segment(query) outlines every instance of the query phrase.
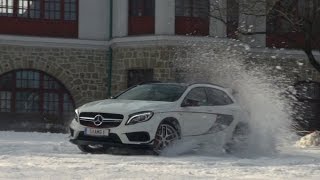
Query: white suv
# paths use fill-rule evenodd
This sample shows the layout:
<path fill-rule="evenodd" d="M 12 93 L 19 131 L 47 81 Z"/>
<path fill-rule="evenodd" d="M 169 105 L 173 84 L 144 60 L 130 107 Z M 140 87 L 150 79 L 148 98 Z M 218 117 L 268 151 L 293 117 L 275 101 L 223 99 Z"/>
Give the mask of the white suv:
<path fill-rule="evenodd" d="M 159 154 L 163 149 L 174 141 L 189 136 L 199 136 L 223 131 L 227 139 L 231 138 L 234 130 L 241 116 L 241 109 L 229 91 L 223 87 L 211 84 L 190 84 L 192 85 L 173 83 L 149 83 L 135 86 L 113 98 L 89 103 L 82 106 L 76 109 L 76 116 L 70 126 L 71 137 L 70 141 L 78 146 L 81 151 L 93 153 L 102 151 L 110 147 L 133 147 L 150 148 Z"/>

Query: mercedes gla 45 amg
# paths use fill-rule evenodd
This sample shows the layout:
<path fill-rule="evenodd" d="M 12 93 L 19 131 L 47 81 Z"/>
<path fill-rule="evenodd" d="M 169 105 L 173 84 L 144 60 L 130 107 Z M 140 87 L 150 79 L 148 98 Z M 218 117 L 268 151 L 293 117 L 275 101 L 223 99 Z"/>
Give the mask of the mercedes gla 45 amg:
<path fill-rule="evenodd" d="M 97 101 L 86 104 L 76 109 L 76 115 L 70 126 L 71 137 L 70 141 L 78 146 L 80 150 L 91 153 L 112 147 L 147 147 L 158 153 L 178 139 L 182 139 L 188 136 L 198 136 L 223 132 L 227 139 L 232 137 L 232 134 L 242 115 L 240 107 L 232 95 L 227 89 L 217 85 L 209 84 L 196 84 L 160 83 L 151 83 L 149 84 L 137 85 L 110 99 Z"/>

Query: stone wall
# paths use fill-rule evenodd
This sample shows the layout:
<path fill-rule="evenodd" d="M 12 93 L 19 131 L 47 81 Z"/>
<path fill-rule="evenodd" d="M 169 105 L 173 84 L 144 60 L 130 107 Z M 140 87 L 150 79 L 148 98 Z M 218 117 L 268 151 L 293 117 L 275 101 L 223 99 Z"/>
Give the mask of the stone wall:
<path fill-rule="evenodd" d="M 185 81 L 202 81 L 204 82 L 212 80 L 212 76 L 219 75 L 214 73 L 225 70 L 228 66 L 228 63 L 234 63 L 226 58 L 237 58 L 238 54 L 243 57 L 245 68 L 257 68 L 270 77 L 284 77 L 282 78 L 277 78 L 280 85 L 293 85 L 297 82 L 302 81 L 315 81 L 320 82 L 320 73 L 315 70 L 310 64 L 303 53 L 299 55 L 285 55 L 277 53 L 266 54 L 262 53 L 247 52 L 239 47 L 234 55 L 225 49 L 233 46 L 231 40 L 226 42 L 197 44 L 197 47 L 192 44 L 184 44 L 182 41 L 181 45 L 169 45 L 135 46 L 117 46 L 113 47 L 113 57 L 112 94 L 114 95 L 127 88 L 127 72 L 131 69 L 154 69 L 154 80 L 165 82 L 172 81 L 184 82 Z M 221 75 L 226 75 L 222 71 Z M 224 68 L 219 67 L 224 65 Z M 221 83 L 219 82 L 211 82 L 214 83 Z"/>
<path fill-rule="evenodd" d="M 42 71 L 58 79 L 69 91 L 75 101 L 75 105 L 79 106 L 87 102 L 108 97 L 107 96 L 107 50 L 87 49 L 63 48 L 31 47 L 6 45 L 0 45 L 0 75 L 9 71 L 20 69 L 33 69 Z"/>
<path fill-rule="evenodd" d="M 173 66 L 173 62 L 177 55 L 177 47 L 173 46 L 163 46 L 141 47 L 134 48 L 130 47 L 124 47 L 118 46 L 113 48 L 113 64 L 112 87 L 112 94 L 114 95 L 127 88 L 127 76 L 128 70 L 133 69 L 153 69 L 154 75 L 154 80 L 161 81 L 175 81 L 175 72 Z"/>
<path fill-rule="evenodd" d="M 134 69 L 153 69 L 153 73 L 154 80 L 165 82 L 190 82 L 190 80 L 199 80 L 208 81 L 212 80 L 212 76 L 219 75 L 216 79 L 224 79 L 219 76 L 223 76 L 229 72 L 223 72 L 228 68 L 228 64 L 233 62 L 227 60 L 237 56 L 225 50 L 229 47 L 233 47 L 232 43 L 228 42 L 223 43 L 217 42 L 204 44 L 204 46 L 194 45 L 194 43 L 188 44 L 182 42 L 175 45 L 166 45 L 166 43 L 149 45 L 113 45 L 112 76 L 111 94 L 114 95 L 126 89 L 128 78 L 128 71 Z M 85 103 L 92 101 L 106 98 L 108 94 L 108 80 L 109 62 L 107 49 L 62 48 L 44 47 L 36 47 L 9 45 L 0 45 L 0 75 L 13 70 L 24 69 L 32 69 L 42 71 L 54 77 L 60 81 L 70 93 L 74 100 L 77 107 Z M 254 53 L 250 53 L 245 56 L 246 68 L 260 68 L 271 77 L 278 77 L 282 76 L 286 78 L 274 78 L 279 80 L 279 84 L 288 85 L 294 85 L 294 83 L 307 80 L 320 82 L 320 73 L 313 68 L 304 56 L 297 56 L 293 55 L 284 57 L 276 53 L 272 54 Z M 220 82 L 211 82 L 216 83 L 220 84 Z"/>

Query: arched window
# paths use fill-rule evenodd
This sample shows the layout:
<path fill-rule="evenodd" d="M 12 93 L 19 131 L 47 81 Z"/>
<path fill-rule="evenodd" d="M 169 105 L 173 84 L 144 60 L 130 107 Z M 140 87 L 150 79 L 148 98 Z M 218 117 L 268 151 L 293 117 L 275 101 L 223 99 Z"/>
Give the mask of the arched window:
<path fill-rule="evenodd" d="M 32 70 L 19 70 L 6 73 L 0 76 L 0 113 L 10 112 L 15 113 L 31 113 L 52 114 L 56 115 L 60 117 L 73 112 L 75 106 L 72 98 L 69 93 L 65 88 L 59 81 L 45 73 L 40 71 Z"/>

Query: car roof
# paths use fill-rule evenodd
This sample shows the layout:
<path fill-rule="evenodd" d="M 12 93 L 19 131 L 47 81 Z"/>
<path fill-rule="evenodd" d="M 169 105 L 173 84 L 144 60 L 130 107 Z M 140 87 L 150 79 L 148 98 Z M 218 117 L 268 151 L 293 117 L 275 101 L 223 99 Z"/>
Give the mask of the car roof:
<path fill-rule="evenodd" d="M 145 84 L 159 84 L 178 85 L 188 87 L 195 85 L 207 85 L 214 86 L 225 89 L 225 87 L 223 87 L 223 86 L 211 83 L 202 83 L 198 82 L 194 83 L 184 83 L 168 82 L 156 82 L 152 81 L 150 82 L 140 83 L 140 85 Z"/>

